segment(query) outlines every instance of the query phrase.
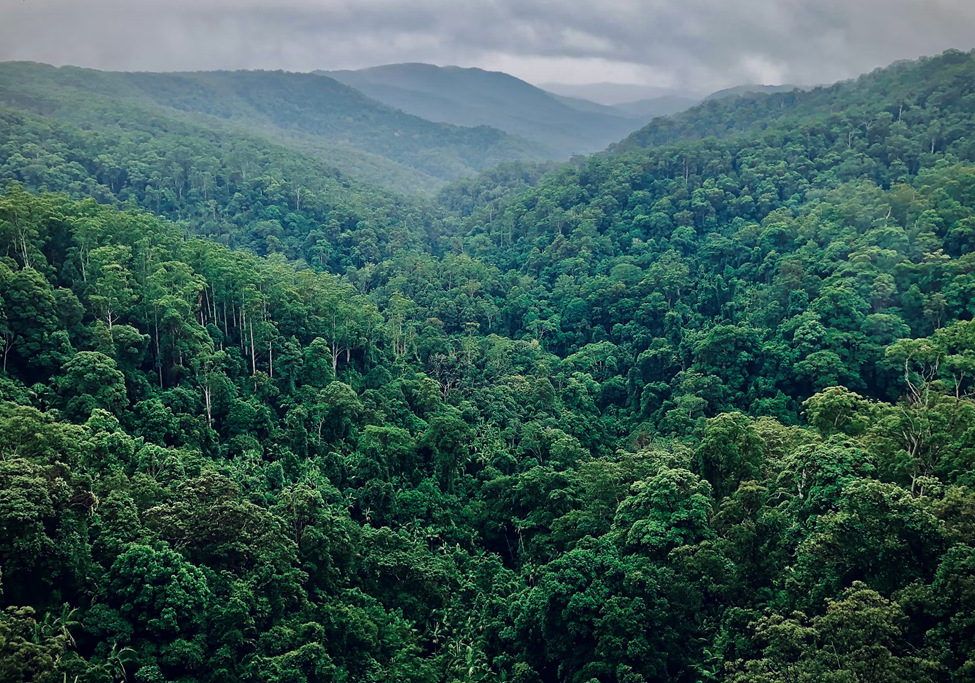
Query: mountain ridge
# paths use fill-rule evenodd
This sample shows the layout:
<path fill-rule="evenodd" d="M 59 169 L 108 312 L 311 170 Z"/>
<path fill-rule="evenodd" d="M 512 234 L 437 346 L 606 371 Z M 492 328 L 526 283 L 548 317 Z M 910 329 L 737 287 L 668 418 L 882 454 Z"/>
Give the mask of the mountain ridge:
<path fill-rule="evenodd" d="M 626 83 L 602 82 L 583 84 L 571 84 L 551 82 L 537 84 L 539 88 L 554 94 L 585 99 L 607 106 L 613 106 L 624 103 L 664 96 L 682 96 L 695 97 L 696 93 L 674 88 Z"/>
<path fill-rule="evenodd" d="M 409 63 L 385 65 L 353 71 L 319 71 L 315 73 L 336 79 L 382 102 L 426 119 L 470 126 L 487 125 L 543 144 L 559 158 L 565 159 L 572 155 L 599 151 L 634 129 L 633 121 L 626 114 L 604 110 L 586 110 L 570 106 L 544 90 L 503 72 L 495 72 L 477 68 L 443 67 L 426 64 Z"/>
<path fill-rule="evenodd" d="M 316 75 L 276 71 L 236 71 L 157 73 L 100 72 L 96 70 L 18 62 L 0 63 L 0 103 L 67 120 L 100 117 L 111 124 L 111 107 L 120 101 L 170 116 L 174 113 L 207 118 L 198 123 L 241 126 L 301 150 L 310 150 L 341 168 L 357 149 L 361 157 L 355 161 L 365 168 L 376 166 L 376 158 L 389 159 L 392 172 L 401 175 L 406 167 L 418 174 L 418 185 L 434 189 L 436 185 L 511 160 L 542 161 L 550 156 L 542 146 L 489 127 L 468 128 L 429 121 L 397 110 L 335 80 Z"/>

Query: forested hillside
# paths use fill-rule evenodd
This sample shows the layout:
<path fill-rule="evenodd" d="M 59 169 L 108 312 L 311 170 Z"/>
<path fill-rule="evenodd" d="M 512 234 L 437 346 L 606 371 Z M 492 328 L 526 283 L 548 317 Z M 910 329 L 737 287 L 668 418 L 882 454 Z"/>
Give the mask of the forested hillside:
<path fill-rule="evenodd" d="M 620 142 L 617 151 L 668 145 L 683 141 L 713 137 L 719 138 L 775 126 L 784 129 L 803 129 L 807 124 L 847 126 L 848 148 L 852 148 L 855 129 L 863 130 L 879 116 L 884 124 L 901 124 L 914 130 L 915 137 L 925 137 L 916 127 L 925 122 L 929 128 L 925 147 L 931 153 L 943 146 L 963 140 L 964 134 L 972 124 L 971 69 L 971 53 L 949 51 L 940 57 L 915 62 L 901 62 L 851 81 L 837 83 L 831 86 L 767 95 L 749 92 L 740 97 L 715 99 L 669 118 L 657 120 Z M 839 130 L 830 130 L 834 136 L 839 136 Z M 943 106 L 946 121 L 939 111 Z"/>
<path fill-rule="evenodd" d="M 600 151 L 638 128 L 650 118 L 638 123 L 622 112 L 591 104 L 587 112 L 566 103 L 549 93 L 507 74 L 471 68 L 441 67 L 425 64 L 395 64 L 353 71 L 321 72 L 391 106 L 432 121 L 442 121 L 464 126 L 488 126 L 541 143 L 551 150 L 552 158 L 563 160 L 573 155 Z"/>
<path fill-rule="evenodd" d="M 135 127 L 145 129 L 145 120 L 155 121 L 155 130 L 180 126 L 184 136 L 230 132 L 264 139 L 316 157 L 355 176 L 404 191 L 429 190 L 455 178 L 464 177 L 504 161 L 548 159 L 551 153 L 540 145 L 488 127 L 466 128 L 432 122 L 388 107 L 332 79 L 316 75 L 279 72 L 118 73 L 18 62 L 0 64 L 0 104 L 59 121 L 107 132 Z M 190 132 L 188 124 L 203 133 Z"/>
<path fill-rule="evenodd" d="M 321 171 L 290 151 L 237 137 L 214 138 L 203 154 L 231 169 L 235 144 L 256 150 L 244 173 L 212 173 L 182 185 L 133 175 L 192 128 L 109 130 L 4 112 L 0 127 L 7 185 L 0 199 L 0 569 L 0 680 L 56 683 L 485 681 L 591 683 L 852 681 L 954 683 L 975 679 L 975 256 L 975 53 L 951 52 L 825 89 L 717 100 L 647 127 L 605 154 L 549 167 L 513 162 L 445 187 L 434 204 L 385 194 Z M 98 155 L 124 155 L 124 175 Z"/>
<path fill-rule="evenodd" d="M 797 87 L 792 85 L 774 85 L 752 84 L 746 84 L 716 91 L 705 98 L 706 101 L 726 98 L 732 96 L 740 96 L 758 93 L 770 94 L 784 92 L 789 92 L 797 89 Z"/>
<path fill-rule="evenodd" d="M 255 137 L 236 136 L 167 119 L 134 116 L 109 130 L 65 123 L 0 107 L 0 179 L 18 181 L 30 189 L 58 191 L 76 199 L 89 197 L 101 202 L 136 206 L 178 222 L 188 234 L 209 236 L 221 243 L 261 253 L 280 252 L 291 258 L 303 258 L 340 268 L 350 259 L 360 264 L 389 256 L 393 243 L 422 243 L 431 228 L 432 209 L 424 202 L 355 181 L 315 159 Z"/>

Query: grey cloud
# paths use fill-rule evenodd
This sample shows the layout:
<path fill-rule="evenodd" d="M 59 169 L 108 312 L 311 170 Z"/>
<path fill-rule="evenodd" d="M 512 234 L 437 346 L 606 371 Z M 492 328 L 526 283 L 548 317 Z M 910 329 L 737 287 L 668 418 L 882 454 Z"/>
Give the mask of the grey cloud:
<path fill-rule="evenodd" d="M 599 0 L 282 0 L 0 0 L 0 60 L 21 59 L 122 70 L 166 70 L 252 68 L 297 70 L 349 68 L 404 61 L 504 67 L 525 79 L 537 81 L 625 80 L 706 90 L 757 80 L 807 84 L 838 80 L 900 59 L 975 46 L 975 3 L 970 0 Z"/>

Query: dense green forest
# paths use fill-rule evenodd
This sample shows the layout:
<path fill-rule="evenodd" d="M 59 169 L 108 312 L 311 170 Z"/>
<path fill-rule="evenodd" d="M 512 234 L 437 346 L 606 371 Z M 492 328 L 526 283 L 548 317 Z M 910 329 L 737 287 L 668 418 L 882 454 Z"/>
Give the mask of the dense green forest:
<path fill-rule="evenodd" d="M 519 138 L 487 126 L 462 127 L 433 122 L 393 109 L 327 76 L 280 72 L 118 73 L 22 62 L 0 63 L 0 104 L 26 113 L 43 116 L 53 124 L 64 123 L 114 137 L 120 133 L 174 134 L 185 139 L 242 136 L 294 150 L 371 182 L 397 190 L 433 192 L 449 180 L 469 176 L 507 160 L 539 161 L 553 158 L 554 152 L 537 142 Z"/>
<path fill-rule="evenodd" d="M 281 145 L 185 122 L 107 127 L 5 109 L 0 120 L 0 338 L 3 342 L 0 381 L 0 681 L 51 683 L 466 681 L 643 683 L 958 682 L 975 680 L 975 53 L 950 52 L 816 90 L 714 100 L 643 129 L 604 154 L 552 167 L 510 162 L 443 188 L 433 202 L 377 190 Z"/>
<path fill-rule="evenodd" d="M 20 182 L 31 188 L 58 191 L 76 199 L 93 198 L 102 203 L 138 207 L 180 223 L 185 232 L 209 237 L 233 247 L 242 247 L 262 253 L 281 252 L 292 258 L 307 258 L 325 265 L 328 258 L 351 258 L 361 263 L 387 258 L 396 245 L 424 239 L 432 222 L 432 208 L 426 203 L 358 181 L 314 158 L 255 137 L 236 136 L 167 119 L 129 115 L 114 129 L 83 127 L 0 107 L 0 180 Z"/>

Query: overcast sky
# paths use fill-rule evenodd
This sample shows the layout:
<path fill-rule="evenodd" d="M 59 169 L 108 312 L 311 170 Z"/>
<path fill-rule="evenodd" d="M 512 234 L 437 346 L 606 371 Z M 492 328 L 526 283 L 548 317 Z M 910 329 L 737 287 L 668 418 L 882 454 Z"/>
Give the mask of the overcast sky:
<path fill-rule="evenodd" d="M 394 62 L 422 62 L 474 66 L 507 72 L 531 82 L 586 83 L 608 81 L 709 91 L 746 82 L 811 84 L 836 81 L 900 59 L 939 53 L 950 47 L 967 50 L 975 47 L 975 0 L 275 0 L 0 0 L 0 60 L 29 60 L 119 70 L 278 69 L 301 71 L 363 67 Z"/>

